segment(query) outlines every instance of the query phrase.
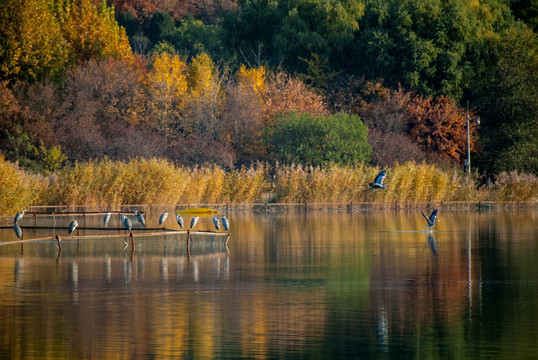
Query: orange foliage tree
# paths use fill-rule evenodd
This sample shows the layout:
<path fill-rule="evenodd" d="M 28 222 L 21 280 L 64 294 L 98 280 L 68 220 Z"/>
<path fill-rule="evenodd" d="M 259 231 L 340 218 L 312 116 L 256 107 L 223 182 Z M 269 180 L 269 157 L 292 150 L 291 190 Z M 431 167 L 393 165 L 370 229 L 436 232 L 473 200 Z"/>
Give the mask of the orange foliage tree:
<path fill-rule="evenodd" d="M 321 95 L 308 88 L 301 80 L 290 75 L 281 70 L 267 78 L 267 82 L 262 94 L 264 106 L 264 114 L 263 118 L 265 126 L 272 126 L 274 116 L 280 112 L 297 111 L 300 113 L 309 113 L 313 115 L 317 115 L 324 116 L 329 114 L 328 109 Z"/>
<path fill-rule="evenodd" d="M 415 142 L 425 151 L 438 153 L 443 158 L 455 162 L 460 162 L 466 157 L 467 147 L 467 112 L 458 106 L 453 99 L 444 96 L 437 98 L 424 98 L 416 96 L 407 105 L 406 109 L 410 116 L 410 135 Z M 474 140 L 477 127 L 476 122 L 471 121 L 469 125 L 469 129 L 471 136 L 471 141 L 470 145 L 471 151 L 475 151 L 476 145 Z M 469 115 L 474 118 L 474 113 Z"/>

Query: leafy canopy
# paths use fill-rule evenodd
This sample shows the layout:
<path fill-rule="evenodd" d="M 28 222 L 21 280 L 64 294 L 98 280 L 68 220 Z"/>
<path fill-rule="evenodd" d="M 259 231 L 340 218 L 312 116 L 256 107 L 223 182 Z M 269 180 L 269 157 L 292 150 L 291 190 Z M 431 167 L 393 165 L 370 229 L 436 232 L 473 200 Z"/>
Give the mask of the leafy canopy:
<path fill-rule="evenodd" d="M 265 136 L 267 145 L 270 149 L 270 159 L 287 164 L 300 164 L 316 166 L 327 166 L 331 164 L 346 165 L 355 165 L 363 163 L 369 160 L 371 152 L 371 148 L 366 139 L 368 130 L 358 116 L 340 113 L 328 117 L 312 115 L 304 113 L 291 112 L 277 116 L 274 128 L 266 130 Z"/>

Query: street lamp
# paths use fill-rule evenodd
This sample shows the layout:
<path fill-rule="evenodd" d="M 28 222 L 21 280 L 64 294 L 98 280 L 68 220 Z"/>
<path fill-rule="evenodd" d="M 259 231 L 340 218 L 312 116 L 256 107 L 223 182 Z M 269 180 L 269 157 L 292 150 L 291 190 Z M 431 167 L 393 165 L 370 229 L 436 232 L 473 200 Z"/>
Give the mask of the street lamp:
<path fill-rule="evenodd" d="M 480 124 L 480 118 L 471 118 L 469 115 L 469 103 L 467 100 L 467 118 L 466 116 L 467 124 L 467 160 L 464 161 L 464 166 L 467 166 L 468 174 L 472 173 L 471 172 L 470 150 L 470 122 L 471 120 L 476 121 L 477 124 Z"/>

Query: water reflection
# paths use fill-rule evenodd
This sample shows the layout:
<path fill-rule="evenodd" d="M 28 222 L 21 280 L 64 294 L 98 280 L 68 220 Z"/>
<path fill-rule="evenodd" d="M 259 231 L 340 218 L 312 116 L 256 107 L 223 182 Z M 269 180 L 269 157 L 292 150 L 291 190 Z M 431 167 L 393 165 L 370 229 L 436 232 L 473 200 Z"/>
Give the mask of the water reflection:
<path fill-rule="evenodd" d="M 0 358 L 105 358 L 109 357 L 130 358 L 415 358 L 536 358 L 538 354 L 536 324 L 538 317 L 537 221 L 535 212 L 443 213 L 443 220 L 432 233 L 423 231 L 424 221 L 419 212 L 397 212 L 280 214 L 274 215 L 230 214 L 235 229 L 227 247 L 220 238 L 193 237 L 188 248 L 185 237 L 167 235 L 141 240 L 125 249 L 121 239 L 82 241 L 64 240 L 60 257 L 55 242 L 35 243 L 0 247 Z M 0 233 L 0 239 L 16 240 L 12 231 Z M 147 215 L 150 224 L 161 212 Z"/>

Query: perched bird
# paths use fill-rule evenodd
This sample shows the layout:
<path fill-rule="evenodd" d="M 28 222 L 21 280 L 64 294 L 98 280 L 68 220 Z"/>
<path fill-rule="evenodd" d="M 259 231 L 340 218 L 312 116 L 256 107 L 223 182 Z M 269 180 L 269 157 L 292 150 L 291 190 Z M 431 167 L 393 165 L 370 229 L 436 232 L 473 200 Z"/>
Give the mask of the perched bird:
<path fill-rule="evenodd" d="M 21 227 L 16 223 L 15 223 L 14 227 L 14 231 L 17 237 L 22 239 L 23 232 Z"/>
<path fill-rule="evenodd" d="M 127 231 L 130 232 L 131 232 L 132 228 L 132 224 L 131 220 L 127 217 L 122 215 L 120 216 L 123 216 L 122 221 L 122 223 Z"/>
<path fill-rule="evenodd" d="M 120 220 L 123 225 L 126 217 L 126 216 L 122 214 L 120 214 Z"/>
<path fill-rule="evenodd" d="M 192 218 L 190 226 L 191 229 L 194 228 L 194 227 L 198 221 L 199 219 L 199 217 L 198 216 L 194 216 L 196 217 Z"/>
<path fill-rule="evenodd" d="M 438 210 L 436 209 L 434 209 L 431 214 L 430 217 L 427 217 L 421 210 L 421 213 L 425 219 L 426 219 L 428 224 L 428 228 L 430 229 L 438 222 L 437 215 Z"/>
<path fill-rule="evenodd" d="M 135 215 L 138 221 L 138 222 L 144 226 L 146 225 L 145 219 L 143 215 L 137 210 L 136 209 Z"/>
<path fill-rule="evenodd" d="M 108 212 L 104 217 L 104 225 L 106 226 L 108 222 L 109 221 L 111 216 L 111 212 Z"/>
<path fill-rule="evenodd" d="M 227 218 L 223 215 L 221 218 L 223 226 L 226 231 L 229 231 L 229 222 Z"/>
<path fill-rule="evenodd" d="M 168 212 L 163 212 L 165 213 L 162 213 L 159 219 L 159 225 L 162 225 L 168 216 Z"/>
<path fill-rule="evenodd" d="M 176 215 L 176 220 L 178 224 L 180 227 L 181 228 L 185 227 L 184 226 L 184 221 L 183 217 L 179 214 Z"/>
<path fill-rule="evenodd" d="M 77 220 L 73 220 L 69 225 L 69 234 L 70 234 L 77 228 L 78 224 Z"/>
<path fill-rule="evenodd" d="M 220 230 L 220 226 L 219 219 L 217 217 L 213 217 L 212 220 L 213 223 L 216 229 L 216 230 Z"/>
<path fill-rule="evenodd" d="M 26 210 L 27 209 L 23 209 L 22 212 L 17 213 L 14 218 L 14 224 L 17 224 L 22 218 L 23 217 Z"/>
<path fill-rule="evenodd" d="M 381 170 L 383 171 L 380 171 L 376 177 L 375 176 L 374 182 L 369 184 L 370 188 L 367 190 L 380 189 L 385 189 L 387 185 L 383 185 L 383 182 L 386 175 L 386 170 Z"/>

